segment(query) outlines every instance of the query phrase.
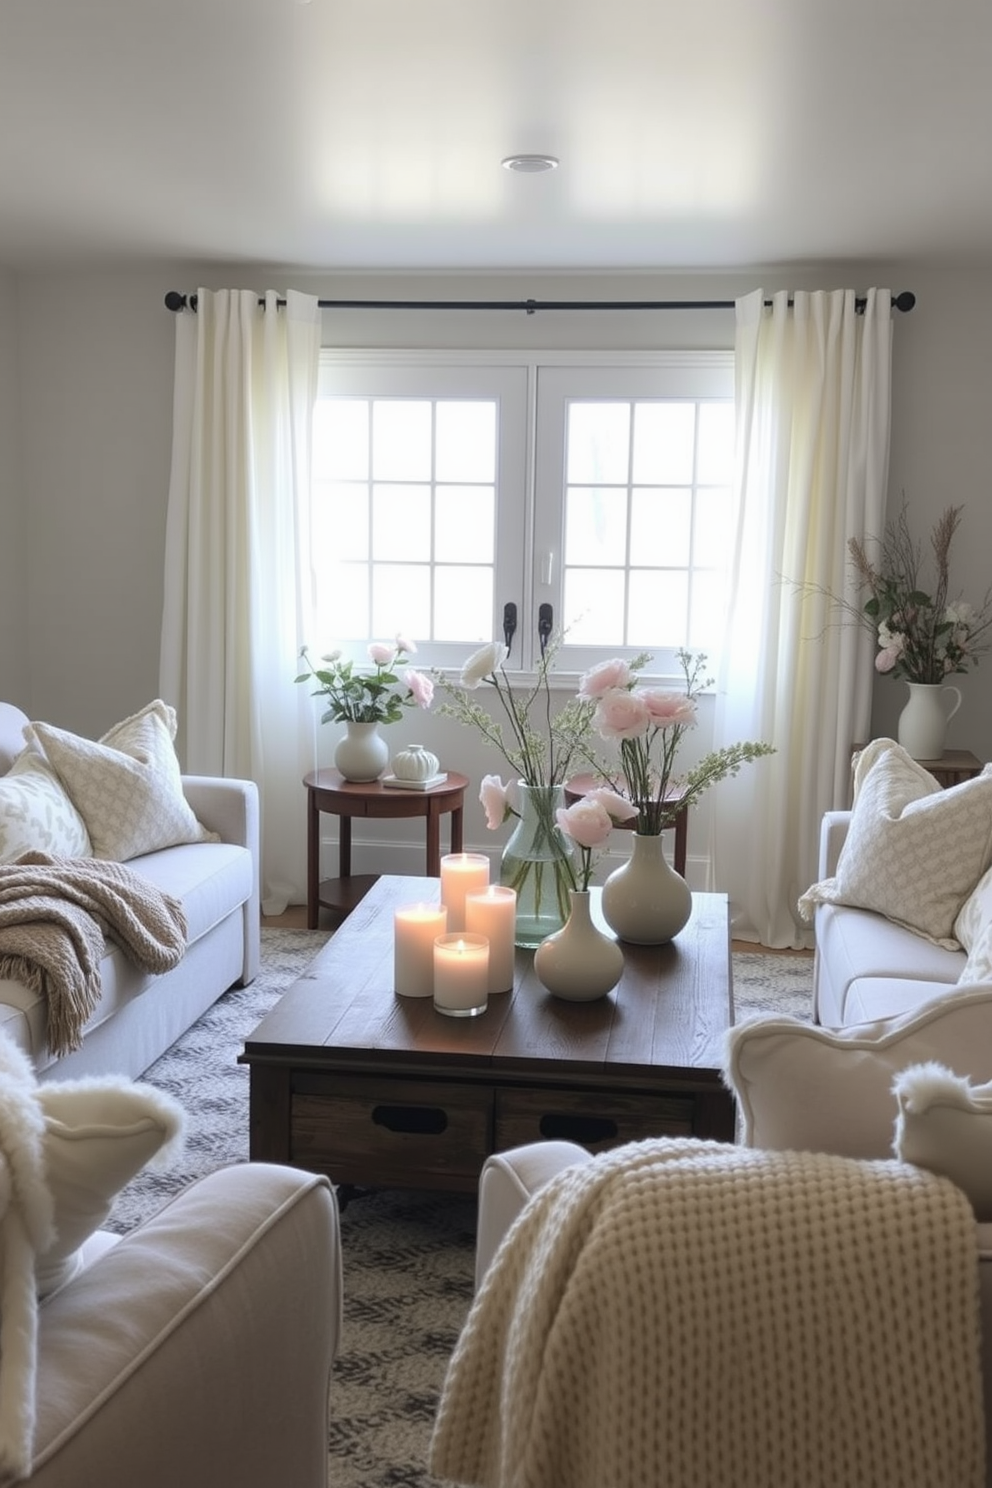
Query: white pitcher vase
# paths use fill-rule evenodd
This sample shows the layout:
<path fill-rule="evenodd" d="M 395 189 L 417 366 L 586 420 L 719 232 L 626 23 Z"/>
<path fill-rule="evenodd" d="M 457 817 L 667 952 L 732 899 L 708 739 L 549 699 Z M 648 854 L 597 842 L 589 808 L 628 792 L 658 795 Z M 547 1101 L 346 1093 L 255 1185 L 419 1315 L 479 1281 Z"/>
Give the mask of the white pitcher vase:
<path fill-rule="evenodd" d="M 947 725 L 961 706 L 962 697 L 958 687 L 945 684 L 923 684 L 906 682 L 910 695 L 898 721 L 898 742 L 915 760 L 938 761 L 944 752 Z"/>

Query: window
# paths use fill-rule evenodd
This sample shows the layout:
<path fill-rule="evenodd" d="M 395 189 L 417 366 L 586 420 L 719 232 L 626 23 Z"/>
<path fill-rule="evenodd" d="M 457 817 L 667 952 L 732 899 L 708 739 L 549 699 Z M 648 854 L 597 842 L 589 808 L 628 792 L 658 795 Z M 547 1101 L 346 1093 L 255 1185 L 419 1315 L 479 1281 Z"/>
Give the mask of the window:
<path fill-rule="evenodd" d="M 734 430 L 731 353 L 672 354 L 595 362 L 589 357 L 324 352 L 314 427 L 312 530 L 315 650 L 343 644 L 361 655 L 369 638 L 388 638 L 399 631 L 416 638 L 423 664 L 460 665 L 471 648 L 504 633 L 505 609 L 515 605 L 517 628 L 511 642 L 511 666 L 532 669 L 539 652 L 538 621 L 542 606 L 567 633 L 560 666 L 579 671 L 605 655 L 651 650 L 659 671 L 670 671 L 679 645 L 714 652 L 727 559 Z"/>

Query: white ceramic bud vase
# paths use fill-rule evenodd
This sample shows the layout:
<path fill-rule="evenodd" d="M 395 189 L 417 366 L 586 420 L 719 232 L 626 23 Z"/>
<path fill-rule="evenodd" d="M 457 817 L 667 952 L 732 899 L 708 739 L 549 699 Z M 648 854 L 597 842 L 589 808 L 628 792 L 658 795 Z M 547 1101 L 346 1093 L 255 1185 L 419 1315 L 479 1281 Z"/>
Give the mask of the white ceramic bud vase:
<path fill-rule="evenodd" d="M 624 962 L 622 950 L 615 940 L 604 934 L 592 921 L 589 890 L 570 890 L 570 914 L 563 928 L 553 933 L 541 942 L 535 953 L 534 965 L 539 981 L 554 995 L 568 1001 L 593 1001 L 605 996 L 617 985 L 622 974 Z"/>
<path fill-rule="evenodd" d="M 944 752 L 947 726 L 950 720 L 961 706 L 962 697 L 959 689 L 953 685 L 939 684 L 921 684 L 906 682 L 910 696 L 898 720 L 898 742 L 914 760 L 939 760 Z"/>
<path fill-rule="evenodd" d="M 389 747 L 379 731 L 380 727 L 377 722 L 361 722 L 347 721 L 346 734 L 337 744 L 334 754 L 334 764 L 344 779 L 355 783 L 370 782 L 378 779 L 385 769 L 389 759 Z"/>
<path fill-rule="evenodd" d="M 665 857 L 662 835 L 645 835 L 634 833 L 632 854 L 629 860 L 611 873 L 603 885 L 602 910 L 604 919 L 621 940 L 644 945 L 668 944 L 684 927 L 692 913 L 692 896 L 684 878 L 670 867 Z"/>

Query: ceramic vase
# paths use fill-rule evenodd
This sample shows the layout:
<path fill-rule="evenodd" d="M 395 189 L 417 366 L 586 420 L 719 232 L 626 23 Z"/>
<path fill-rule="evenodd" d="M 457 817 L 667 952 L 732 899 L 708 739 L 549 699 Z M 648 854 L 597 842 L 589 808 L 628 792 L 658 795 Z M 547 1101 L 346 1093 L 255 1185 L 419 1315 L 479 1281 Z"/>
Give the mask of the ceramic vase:
<path fill-rule="evenodd" d="M 898 742 L 915 760 L 939 760 L 944 752 L 947 724 L 961 706 L 961 693 L 956 686 L 941 684 L 921 684 L 906 682 L 910 695 L 898 721 Z"/>
<path fill-rule="evenodd" d="M 623 953 L 617 942 L 599 930 L 592 920 L 589 890 L 571 890 L 570 895 L 570 913 L 565 925 L 542 941 L 535 953 L 535 970 L 541 983 L 554 995 L 565 1000 L 577 1002 L 593 1001 L 605 996 L 617 985 L 622 974 L 624 962 Z"/>
<path fill-rule="evenodd" d="M 335 766 L 344 779 L 353 782 L 370 782 L 379 778 L 389 761 L 389 748 L 380 731 L 380 725 L 375 722 L 368 723 L 347 721 L 346 732 L 335 748 L 334 761 Z"/>
<path fill-rule="evenodd" d="M 549 935 L 562 928 L 569 914 L 569 894 L 574 885 L 574 846 L 556 824 L 556 810 L 564 806 L 564 786 L 531 786 L 521 781 L 517 785 L 519 819 L 503 851 L 500 867 L 500 883 L 515 889 L 517 896 L 515 945 L 533 950 Z"/>
<path fill-rule="evenodd" d="M 621 940 L 643 945 L 665 944 L 673 939 L 689 920 L 692 910 L 691 893 L 683 877 L 670 867 L 665 856 L 662 835 L 643 835 L 634 833 L 631 858 L 611 873 L 602 887 L 602 916 Z"/>
<path fill-rule="evenodd" d="M 418 744 L 412 744 L 399 752 L 392 758 L 392 772 L 399 779 L 420 782 L 430 780 L 439 773 L 440 763 L 437 755 Z"/>

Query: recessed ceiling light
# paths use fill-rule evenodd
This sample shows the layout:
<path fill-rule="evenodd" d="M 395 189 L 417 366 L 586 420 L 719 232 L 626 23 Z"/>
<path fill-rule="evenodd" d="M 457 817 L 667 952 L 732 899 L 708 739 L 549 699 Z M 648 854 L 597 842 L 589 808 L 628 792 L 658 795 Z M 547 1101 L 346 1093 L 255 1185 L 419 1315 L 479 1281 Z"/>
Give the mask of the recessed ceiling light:
<path fill-rule="evenodd" d="M 509 156 L 503 159 L 501 163 L 505 169 L 521 173 L 538 173 L 556 169 L 559 164 L 559 159 L 551 155 L 539 154 L 519 154 Z"/>

